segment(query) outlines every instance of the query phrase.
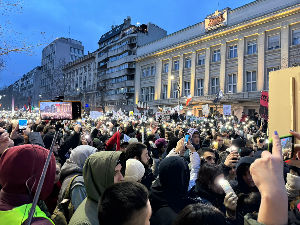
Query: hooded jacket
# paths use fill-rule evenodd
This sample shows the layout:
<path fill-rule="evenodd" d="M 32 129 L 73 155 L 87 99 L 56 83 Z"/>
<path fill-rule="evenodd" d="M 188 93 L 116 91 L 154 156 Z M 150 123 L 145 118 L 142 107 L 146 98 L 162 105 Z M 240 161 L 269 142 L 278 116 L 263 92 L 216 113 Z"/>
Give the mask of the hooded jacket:
<path fill-rule="evenodd" d="M 83 170 L 84 164 L 86 160 L 90 155 L 94 154 L 97 150 L 97 149 L 91 146 L 87 145 L 81 145 L 72 150 L 70 157 L 63 166 L 61 170 L 61 180 L 63 180 L 62 185 L 62 187 L 59 194 L 58 202 L 61 202 L 63 199 L 68 186 L 71 180 L 75 175 L 79 175 L 73 180 L 70 191 L 70 195 L 73 206 L 74 204 L 75 210 L 76 210 L 81 203 L 86 197 L 86 190 L 85 188 L 82 173 L 83 175 Z"/>
<path fill-rule="evenodd" d="M 237 178 L 237 186 L 236 183 L 230 183 L 232 187 L 236 193 L 237 195 L 241 193 L 247 194 L 250 193 L 249 189 L 242 176 L 243 175 L 241 171 L 241 165 L 246 164 L 248 164 L 250 168 L 250 166 L 255 160 L 255 158 L 247 156 L 246 157 L 242 157 L 239 161 L 237 165 L 237 172 L 236 170 Z M 258 193 L 258 188 L 257 191 Z"/>
<path fill-rule="evenodd" d="M 125 162 L 125 158 L 124 153 L 120 152 L 112 151 L 103 151 L 91 155 L 86 161 L 83 170 L 83 174 L 84 182 L 86 189 L 87 196 L 77 209 L 71 219 L 68 225 L 98 225 L 98 202 L 102 194 L 106 188 L 114 183 L 115 168 L 119 159 L 120 159 L 122 167 L 122 172 L 123 176 L 126 167 Z"/>
<path fill-rule="evenodd" d="M 170 156 L 162 161 L 159 168 L 159 178 L 155 182 L 150 189 L 150 193 L 149 198 L 153 212 L 150 221 L 151 224 L 158 225 L 168 225 L 172 223 L 180 212 L 184 207 L 190 204 L 197 203 L 192 200 L 188 198 L 187 192 L 189 184 L 190 177 L 188 165 L 185 159 L 181 157 L 174 156 Z"/>
<path fill-rule="evenodd" d="M 12 147 L 3 153 L 0 159 L 0 184 L 3 188 L 0 192 L 0 211 L 8 211 L 20 206 L 32 203 L 47 157 L 50 151 L 38 145 L 22 145 L 20 146 Z M 39 198 L 40 200 L 44 200 L 51 192 L 53 187 L 55 177 L 56 165 L 53 152 L 51 157 Z M 33 218 L 33 225 L 44 225 L 53 224 L 47 218 Z M 1 215 L 0 220 L 1 222 Z"/>

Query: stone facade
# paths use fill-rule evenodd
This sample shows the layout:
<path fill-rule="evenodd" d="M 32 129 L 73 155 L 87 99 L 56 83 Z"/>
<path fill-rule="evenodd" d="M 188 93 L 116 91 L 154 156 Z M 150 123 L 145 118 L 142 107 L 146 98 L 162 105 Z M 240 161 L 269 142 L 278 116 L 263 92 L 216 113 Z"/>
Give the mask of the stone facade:
<path fill-rule="evenodd" d="M 82 106 L 88 110 L 92 110 L 92 111 L 96 109 L 95 95 L 97 91 L 96 89 L 97 85 L 97 71 L 95 58 L 96 54 L 94 53 L 88 53 L 88 54 L 74 61 L 67 64 L 63 69 L 65 78 L 69 82 L 66 82 L 66 88 L 64 96 L 66 100 L 79 100 L 82 102 Z M 87 103 L 89 107 L 84 107 Z"/>
<path fill-rule="evenodd" d="M 42 70 L 42 74 L 40 84 L 40 94 L 42 100 L 50 100 L 59 95 L 64 95 L 65 87 L 65 82 L 62 69 L 68 63 L 78 59 L 84 55 L 84 47 L 82 46 L 82 42 L 69 38 L 65 38 L 61 37 L 56 39 L 51 43 L 43 49 L 42 54 L 41 66 Z"/>
<path fill-rule="evenodd" d="M 216 109 L 213 101 L 219 90 L 223 90 L 224 96 L 218 109 L 222 108 L 223 104 L 230 104 L 234 113 L 238 115 L 243 111 L 250 115 L 259 110 L 259 101 L 262 90 L 268 91 L 268 78 L 269 72 L 283 68 L 299 65 L 300 47 L 300 1 L 290 0 L 283 1 L 279 0 L 258 0 L 233 10 L 227 8 L 209 15 L 206 20 L 210 18 L 218 18 L 210 23 L 217 26 L 206 29 L 205 21 L 196 24 L 140 47 L 137 50 L 135 88 L 135 105 L 140 101 L 146 101 L 152 110 L 157 111 L 158 106 L 173 106 L 178 105 L 177 84 L 180 88 L 180 101 L 184 107 L 183 112 L 191 111 L 195 116 L 202 116 L 202 104 L 210 104 L 211 110 Z M 192 100 L 189 105 L 185 106 L 187 94 L 192 94 Z M 153 67 L 157 70 L 154 76 L 146 71 Z M 225 20 L 221 18 L 226 11 L 226 24 L 219 25 Z"/>
<path fill-rule="evenodd" d="M 137 47 L 166 36 L 167 32 L 154 24 L 150 23 L 137 26 L 131 24 L 131 18 L 127 17 L 121 25 L 112 27 L 112 30 L 102 35 L 99 41 L 99 48 L 96 52 L 97 73 L 98 79 L 97 93 L 96 98 L 97 106 L 101 111 L 104 107 L 106 111 L 119 110 L 120 108 L 123 110 L 129 111 L 133 110 L 135 86 L 135 64 L 134 60 L 136 56 L 136 51 Z"/>
<path fill-rule="evenodd" d="M 41 74 L 41 67 L 38 66 L 36 67 L 26 74 L 25 74 L 18 80 L 13 84 L 13 94 L 15 98 L 15 106 L 21 109 L 24 105 L 28 106 L 30 100 L 30 105 L 33 107 L 39 107 L 39 98 Z"/>

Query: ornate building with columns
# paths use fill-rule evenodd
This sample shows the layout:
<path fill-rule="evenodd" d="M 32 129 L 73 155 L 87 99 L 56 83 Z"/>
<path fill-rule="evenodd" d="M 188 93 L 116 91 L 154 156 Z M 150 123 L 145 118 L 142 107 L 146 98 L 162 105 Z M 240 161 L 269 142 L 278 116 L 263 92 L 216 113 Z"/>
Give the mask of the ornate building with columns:
<path fill-rule="evenodd" d="M 212 111 L 217 108 L 213 101 L 220 89 L 224 95 L 217 107 L 222 113 L 223 105 L 231 105 L 234 114 L 239 116 L 243 110 L 248 116 L 259 110 L 261 91 L 268 91 L 269 72 L 283 68 L 300 65 L 300 0 L 258 0 L 235 9 L 226 8 L 207 16 L 204 21 L 171 34 L 165 37 L 142 46 L 137 49 L 135 84 L 135 105 L 138 101 L 147 102 L 151 109 L 157 111 L 158 107 L 169 106 L 174 107 L 180 102 L 183 106 L 181 113 L 190 111 L 197 116 L 202 116 L 202 104 L 209 104 Z M 185 104 L 188 94 L 192 95 L 192 100 L 186 108 Z M 153 69 L 157 73 L 150 73 Z"/>

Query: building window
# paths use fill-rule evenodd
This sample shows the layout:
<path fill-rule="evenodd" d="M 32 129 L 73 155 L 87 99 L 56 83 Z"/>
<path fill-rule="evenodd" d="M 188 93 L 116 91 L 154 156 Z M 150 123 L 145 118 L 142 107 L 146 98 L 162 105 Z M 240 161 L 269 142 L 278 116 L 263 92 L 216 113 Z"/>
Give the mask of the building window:
<path fill-rule="evenodd" d="M 205 54 L 199 54 L 198 57 L 198 65 L 204 65 L 205 63 Z"/>
<path fill-rule="evenodd" d="M 154 76 L 156 72 L 156 70 L 155 66 L 152 66 L 151 69 L 151 75 Z"/>
<path fill-rule="evenodd" d="M 236 93 L 236 74 L 229 74 L 228 77 L 228 93 Z"/>
<path fill-rule="evenodd" d="M 184 88 L 185 94 L 185 96 L 188 96 L 190 93 L 190 82 L 184 82 L 184 86 L 185 90 Z"/>
<path fill-rule="evenodd" d="M 191 66 L 191 57 L 187 57 L 186 59 L 185 57 L 185 68 L 190 68 Z"/>
<path fill-rule="evenodd" d="M 145 88 L 142 88 L 141 91 L 141 101 L 145 101 Z"/>
<path fill-rule="evenodd" d="M 204 94 L 204 79 L 198 79 L 197 82 L 197 96 L 203 96 Z"/>
<path fill-rule="evenodd" d="M 300 44 L 300 29 L 296 29 L 298 30 L 294 30 L 292 31 L 293 45 L 295 45 Z"/>
<path fill-rule="evenodd" d="M 280 47 L 280 43 L 279 43 L 280 41 L 279 34 L 271 36 L 268 36 L 268 50 L 278 49 Z"/>
<path fill-rule="evenodd" d="M 154 87 L 150 87 L 150 92 L 149 101 L 153 101 L 154 99 Z"/>
<path fill-rule="evenodd" d="M 247 47 L 248 54 L 253 54 L 257 53 L 257 41 L 256 40 L 254 41 L 248 42 Z"/>
<path fill-rule="evenodd" d="M 247 84 L 247 92 L 257 91 L 256 90 L 256 71 L 247 71 L 246 74 L 247 78 L 246 76 Z"/>
<path fill-rule="evenodd" d="M 178 98 L 178 83 L 173 83 L 173 98 Z"/>
<path fill-rule="evenodd" d="M 148 67 L 146 72 L 146 76 L 150 76 L 150 67 Z"/>
<path fill-rule="evenodd" d="M 142 77 L 146 77 L 146 69 L 143 69 L 142 72 Z"/>
<path fill-rule="evenodd" d="M 168 63 L 164 63 L 164 73 L 168 73 L 168 68 L 169 64 Z"/>
<path fill-rule="evenodd" d="M 147 88 L 145 88 L 145 101 L 149 101 L 149 89 Z"/>
<path fill-rule="evenodd" d="M 72 52 L 73 54 L 74 50 L 73 52 L 73 47 L 70 47 L 70 52 Z"/>
<path fill-rule="evenodd" d="M 174 71 L 180 70 L 179 69 L 179 60 L 175 60 L 174 63 Z"/>
<path fill-rule="evenodd" d="M 232 45 L 234 46 L 230 46 L 229 49 L 229 58 L 236 58 L 237 56 L 237 45 Z"/>
<path fill-rule="evenodd" d="M 163 85 L 163 94 L 162 99 L 167 99 L 167 85 Z"/>
<path fill-rule="evenodd" d="M 217 62 L 220 61 L 220 49 L 213 51 L 213 62 Z"/>
<path fill-rule="evenodd" d="M 212 89 L 211 94 L 213 95 L 218 93 L 219 91 L 219 77 L 213 77 L 211 81 L 211 89 L 212 87 L 211 91 Z"/>
<path fill-rule="evenodd" d="M 267 79 L 266 83 L 267 91 L 269 88 L 269 74 L 271 71 L 275 71 L 279 70 L 279 66 L 277 67 L 267 68 Z"/>

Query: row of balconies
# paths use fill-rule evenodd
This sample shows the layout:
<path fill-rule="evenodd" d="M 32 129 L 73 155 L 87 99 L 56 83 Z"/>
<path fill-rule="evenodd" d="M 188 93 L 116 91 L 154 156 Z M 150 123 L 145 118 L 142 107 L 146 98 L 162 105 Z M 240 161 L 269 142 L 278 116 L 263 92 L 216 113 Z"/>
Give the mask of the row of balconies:
<path fill-rule="evenodd" d="M 99 79 L 102 80 L 110 79 L 120 77 L 126 75 L 135 74 L 135 69 L 133 68 L 127 68 L 116 72 L 105 74 L 101 76 L 98 76 Z"/>

